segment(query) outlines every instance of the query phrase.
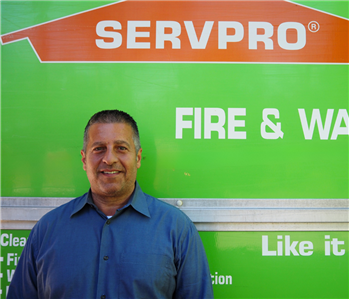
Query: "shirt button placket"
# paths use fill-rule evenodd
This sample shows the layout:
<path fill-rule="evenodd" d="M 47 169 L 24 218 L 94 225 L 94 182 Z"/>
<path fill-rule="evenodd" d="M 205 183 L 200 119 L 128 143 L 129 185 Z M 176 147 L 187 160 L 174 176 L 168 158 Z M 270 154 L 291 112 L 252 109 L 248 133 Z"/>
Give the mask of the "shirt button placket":
<path fill-rule="evenodd" d="M 111 224 L 111 220 L 109 219 L 105 221 L 104 229 L 103 227 L 100 248 L 100 256 L 104 262 L 100 263 L 99 270 L 99 275 L 98 280 L 102 282 L 107 281 L 106 277 L 107 273 L 107 265 L 109 265 L 105 263 L 109 260 L 108 251 L 110 247 L 110 230 L 109 225 Z M 106 283 L 101 283 L 98 287 L 97 293 L 102 294 L 100 297 L 102 299 L 106 299 L 106 292 L 108 288 L 105 284 Z"/>

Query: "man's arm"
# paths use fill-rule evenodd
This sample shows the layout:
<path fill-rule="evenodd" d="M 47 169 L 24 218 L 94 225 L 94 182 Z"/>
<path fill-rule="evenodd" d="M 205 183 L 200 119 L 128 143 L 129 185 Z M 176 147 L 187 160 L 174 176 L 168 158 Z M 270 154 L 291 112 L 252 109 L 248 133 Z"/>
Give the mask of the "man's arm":
<path fill-rule="evenodd" d="M 213 295 L 212 280 L 204 248 L 200 237 L 193 223 L 190 223 L 187 234 L 183 234 L 179 243 L 179 247 L 177 249 L 177 279 L 176 290 L 173 298 L 191 298 L 210 299 L 214 298 Z"/>
<path fill-rule="evenodd" d="M 37 287 L 37 274 L 36 263 L 35 254 L 36 256 L 35 247 L 36 239 L 34 235 L 34 231 L 33 229 L 28 238 L 27 242 L 21 255 L 10 284 L 7 296 L 7 299 L 34 299 L 38 298 Z"/>

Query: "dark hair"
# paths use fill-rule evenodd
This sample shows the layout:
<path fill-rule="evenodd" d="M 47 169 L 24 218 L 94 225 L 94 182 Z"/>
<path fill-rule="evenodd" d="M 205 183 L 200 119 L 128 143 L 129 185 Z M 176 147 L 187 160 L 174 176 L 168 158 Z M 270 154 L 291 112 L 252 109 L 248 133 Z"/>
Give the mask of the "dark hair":
<path fill-rule="evenodd" d="M 86 147 L 88 140 L 88 131 L 90 126 L 96 123 L 123 123 L 127 124 L 131 126 L 133 131 L 133 139 L 137 154 L 141 147 L 140 142 L 139 133 L 137 125 L 135 121 L 130 115 L 125 112 L 118 110 L 104 110 L 94 114 L 90 119 L 85 127 L 83 145 L 83 151 L 86 152 Z"/>

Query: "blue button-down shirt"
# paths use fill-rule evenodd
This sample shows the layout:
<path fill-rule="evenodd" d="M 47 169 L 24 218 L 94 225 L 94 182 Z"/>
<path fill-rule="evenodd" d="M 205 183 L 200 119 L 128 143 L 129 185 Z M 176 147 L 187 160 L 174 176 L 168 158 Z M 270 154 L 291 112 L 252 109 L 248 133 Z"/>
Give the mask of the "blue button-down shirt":
<path fill-rule="evenodd" d="M 41 298 L 50 299 L 62 298 L 66 299 L 113 298 L 129 299 L 134 298 L 179 298 L 196 299 L 213 298 L 211 277 L 202 243 L 194 225 L 186 215 L 176 208 L 144 193 L 136 182 L 136 188 L 128 204 L 117 212 L 109 220 L 93 203 L 90 192 L 46 214 L 34 227 L 25 246 L 9 288 L 8 298 L 29 299 Z"/>

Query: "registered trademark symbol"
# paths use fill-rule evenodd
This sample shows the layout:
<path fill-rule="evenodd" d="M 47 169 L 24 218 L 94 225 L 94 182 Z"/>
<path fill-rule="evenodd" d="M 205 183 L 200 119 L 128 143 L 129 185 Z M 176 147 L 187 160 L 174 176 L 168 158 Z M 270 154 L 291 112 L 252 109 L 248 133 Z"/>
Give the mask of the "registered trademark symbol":
<path fill-rule="evenodd" d="M 318 31 L 320 27 L 319 23 L 315 21 L 311 21 L 310 23 L 309 21 L 308 27 L 309 31 L 313 32 L 314 33 Z"/>

